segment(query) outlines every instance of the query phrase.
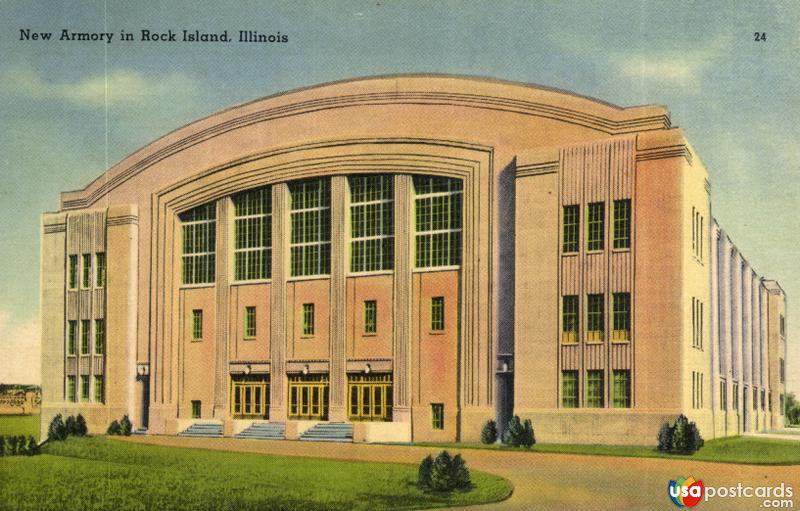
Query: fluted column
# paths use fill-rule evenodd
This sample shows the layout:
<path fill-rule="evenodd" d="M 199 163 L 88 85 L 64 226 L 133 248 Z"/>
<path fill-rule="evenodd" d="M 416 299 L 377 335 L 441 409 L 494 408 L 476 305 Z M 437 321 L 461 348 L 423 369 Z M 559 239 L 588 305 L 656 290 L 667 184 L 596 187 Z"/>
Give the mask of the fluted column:
<path fill-rule="evenodd" d="M 394 328 L 393 359 L 393 420 L 397 422 L 411 422 L 411 308 L 413 253 L 412 247 L 413 197 L 413 184 L 411 175 L 396 175 L 394 179 L 394 231 L 395 235 L 394 260 L 394 312 L 393 316 Z"/>
<path fill-rule="evenodd" d="M 289 241 L 288 188 L 286 184 L 277 184 L 272 186 L 272 269 L 269 300 L 270 306 L 270 401 L 269 420 L 274 421 L 284 421 L 286 417 L 286 386 L 287 380 L 285 366 L 286 340 L 286 281 L 288 274 Z"/>
<path fill-rule="evenodd" d="M 346 296 L 347 246 L 348 232 L 346 223 L 347 215 L 347 176 L 333 176 L 331 180 L 331 251 L 330 296 L 330 371 L 329 420 L 334 421 L 342 421 L 346 419 Z"/>
<path fill-rule="evenodd" d="M 229 209 L 230 199 L 226 197 L 217 201 L 216 237 L 215 252 L 215 289 L 216 299 L 215 322 L 215 360 L 214 383 L 214 408 L 213 417 L 218 418 L 226 418 L 228 414 L 228 351 L 229 308 L 228 304 L 229 294 L 229 267 L 228 251 L 230 246 L 229 241 L 231 230 L 229 224 Z"/>

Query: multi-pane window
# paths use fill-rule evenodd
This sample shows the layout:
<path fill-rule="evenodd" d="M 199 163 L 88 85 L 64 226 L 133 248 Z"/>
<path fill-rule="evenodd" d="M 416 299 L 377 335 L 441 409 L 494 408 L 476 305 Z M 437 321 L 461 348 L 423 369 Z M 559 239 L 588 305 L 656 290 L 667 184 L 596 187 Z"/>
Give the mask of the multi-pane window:
<path fill-rule="evenodd" d="M 350 272 L 389 270 L 393 268 L 394 249 L 393 212 L 393 184 L 391 175 L 371 175 L 350 177 L 350 211 L 351 233 Z"/>
<path fill-rule="evenodd" d="M 67 324 L 67 355 L 76 355 L 77 326 L 77 321 L 73 320 L 69 320 Z"/>
<path fill-rule="evenodd" d="M 785 361 L 783 358 L 779 358 L 779 379 L 780 383 L 785 383 Z"/>
<path fill-rule="evenodd" d="M 106 278 L 106 256 L 104 252 L 100 252 L 95 254 L 95 283 L 97 287 L 101 288 L 105 286 Z"/>
<path fill-rule="evenodd" d="M 215 275 L 216 212 L 216 203 L 209 203 L 179 214 L 182 227 L 183 244 L 182 249 L 182 261 L 183 265 L 182 278 L 183 284 L 214 283 Z"/>
<path fill-rule="evenodd" d="M 105 319 L 95 319 L 95 355 L 103 355 L 105 351 L 106 337 Z"/>
<path fill-rule="evenodd" d="M 256 306 L 246 306 L 244 312 L 244 338 L 255 338 L 256 334 Z"/>
<path fill-rule="evenodd" d="M 82 254 L 82 288 L 87 288 L 91 287 L 91 254 Z"/>
<path fill-rule="evenodd" d="M 191 403 L 191 418 L 196 419 L 202 418 L 201 417 L 201 401 L 197 400 L 192 400 Z"/>
<path fill-rule="evenodd" d="M 590 294 L 587 298 L 587 342 L 600 342 L 603 340 L 604 326 L 604 296 L 601 294 Z"/>
<path fill-rule="evenodd" d="M 631 235 L 631 202 L 628 198 L 624 200 L 618 200 L 614 201 L 613 221 L 613 248 L 618 249 L 630 248 Z"/>
<path fill-rule="evenodd" d="M 579 250 L 579 205 L 569 205 L 563 207 L 563 252 L 567 253 L 576 252 Z"/>
<path fill-rule="evenodd" d="M 68 289 L 74 289 L 77 287 L 78 271 L 78 255 L 69 255 L 68 260 Z"/>
<path fill-rule="evenodd" d="M 444 297 L 432 297 L 431 302 L 430 329 L 433 331 L 440 331 L 444 330 Z"/>
<path fill-rule="evenodd" d="M 197 309 L 192 310 L 192 341 L 198 341 L 202 340 L 203 336 L 203 310 Z"/>
<path fill-rule="evenodd" d="M 578 297 L 574 295 L 571 295 L 562 297 L 562 342 L 567 343 L 576 343 L 578 339 L 578 317 L 579 313 L 578 304 Z"/>
<path fill-rule="evenodd" d="M 604 407 L 604 376 L 602 370 L 587 370 L 586 391 L 586 406 L 593 408 L 600 408 Z"/>
<path fill-rule="evenodd" d="M 325 275 L 330 273 L 330 242 L 331 230 L 330 207 L 330 179 L 313 179 L 289 183 L 291 219 L 291 276 Z"/>
<path fill-rule="evenodd" d="M 725 379 L 721 379 L 719 389 L 719 396 L 720 394 L 719 401 L 721 410 L 727 410 L 727 385 Z"/>
<path fill-rule="evenodd" d="M 612 341 L 626 341 L 630 339 L 630 318 L 631 306 L 630 293 L 613 293 L 612 298 L 613 298 L 612 335 Z"/>
<path fill-rule="evenodd" d="M 234 236 L 235 240 L 234 253 L 234 276 L 237 281 L 267 279 L 271 278 L 272 232 L 272 205 L 271 190 L 268 186 L 234 195 L 232 199 L 234 207 Z"/>
<path fill-rule="evenodd" d="M 754 388 L 753 389 L 753 398 L 752 400 L 753 410 L 757 410 L 758 408 L 758 389 Z"/>
<path fill-rule="evenodd" d="M 587 250 L 603 250 L 604 246 L 604 220 L 605 214 L 603 202 L 589 203 L 587 213 Z"/>
<path fill-rule="evenodd" d="M 86 355 L 90 354 L 90 320 L 81 320 L 81 344 L 80 351 L 81 355 Z"/>
<path fill-rule="evenodd" d="M 305 336 L 310 336 L 314 335 L 315 331 L 315 308 L 313 303 L 306 303 L 302 305 L 302 334 Z"/>
<path fill-rule="evenodd" d="M 692 346 L 698 349 L 703 349 L 704 339 L 704 304 L 699 299 L 692 297 L 692 315 L 693 337 Z"/>
<path fill-rule="evenodd" d="M 703 246 L 704 242 L 704 218 L 694 206 L 692 209 L 692 243 L 693 255 L 702 261 L 704 254 Z"/>
<path fill-rule="evenodd" d="M 377 329 L 377 302 L 374 300 L 368 300 L 364 302 L 364 333 L 368 334 L 372 333 L 376 333 Z"/>
<path fill-rule="evenodd" d="M 458 266 L 461 261 L 462 220 L 462 180 L 439 177 L 414 176 L 415 200 L 415 267 L 422 268 L 448 266 Z"/>
<path fill-rule="evenodd" d="M 103 376 L 94 376 L 94 402 L 104 402 L 105 397 L 104 392 L 104 380 Z"/>
<path fill-rule="evenodd" d="M 74 402 L 76 399 L 76 376 L 72 375 L 67 376 L 66 383 L 66 401 L 70 402 Z"/>
<path fill-rule="evenodd" d="M 612 403 L 614 408 L 629 408 L 631 405 L 631 393 L 630 370 L 613 370 L 613 376 Z"/>
<path fill-rule="evenodd" d="M 444 404 L 440 403 L 431 403 L 432 421 L 432 429 L 440 430 L 444 429 Z"/>
<path fill-rule="evenodd" d="M 739 386 L 738 382 L 734 382 L 733 384 L 732 395 L 733 393 L 732 406 L 733 410 L 738 410 L 739 408 Z"/>
<path fill-rule="evenodd" d="M 80 375 L 80 397 L 82 402 L 88 402 L 90 397 L 90 387 L 89 389 L 90 382 L 89 375 Z"/>
<path fill-rule="evenodd" d="M 578 372 L 573 370 L 564 370 L 561 374 L 561 388 L 562 398 L 561 403 L 564 408 L 578 408 Z"/>

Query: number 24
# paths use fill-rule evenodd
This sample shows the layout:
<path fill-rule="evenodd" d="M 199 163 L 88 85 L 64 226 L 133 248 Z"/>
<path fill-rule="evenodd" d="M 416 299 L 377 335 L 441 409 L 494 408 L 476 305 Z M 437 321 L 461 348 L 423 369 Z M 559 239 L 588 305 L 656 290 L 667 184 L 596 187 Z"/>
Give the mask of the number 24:
<path fill-rule="evenodd" d="M 759 42 L 766 42 L 766 32 L 754 32 L 754 41 Z"/>

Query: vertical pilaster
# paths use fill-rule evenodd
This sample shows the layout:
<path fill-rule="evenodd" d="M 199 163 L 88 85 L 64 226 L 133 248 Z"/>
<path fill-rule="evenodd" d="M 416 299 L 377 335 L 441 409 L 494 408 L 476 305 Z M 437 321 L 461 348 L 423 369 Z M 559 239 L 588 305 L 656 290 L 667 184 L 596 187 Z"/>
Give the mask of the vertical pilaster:
<path fill-rule="evenodd" d="M 229 240 L 231 229 L 229 223 L 229 211 L 230 201 L 228 197 L 217 200 L 215 285 L 216 303 L 215 352 L 214 417 L 219 419 L 228 417 L 228 357 L 229 273 Z"/>
<path fill-rule="evenodd" d="M 288 210 L 289 206 L 288 189 L 287 184 L 283 183 L 272 186 L 272 271 L 270 290 L 270 403 L 269 418 L 273 421 L 283 421 L 286 417 L 286 377 L 285 364 L 286 342 L 286 280 L 288 275 L 289 231 L 289 219 Z"/>
<path fill-rule="evenodd" d="M 347 244 L 347 180 L 346 176 L 332 176 L 331 181 L 331 236 L 330 301 L 330 372 L 329 417 L 331 421 L 342 421 L 346 419 L 346 313 L 345 309 L 346 298 Z"/>
<path fill-rule="evenodd" d="M 411 340 L 412 276 L 413 255 L 412 246 L 413 184 L 411 175 L 395 175 L 394 180 L 394 231 L 395 235 L 394 256 L 394 310 L 393 319 L 394 325 L 393 360 L 393 420 L 397 422 L 411 422 Z"/>

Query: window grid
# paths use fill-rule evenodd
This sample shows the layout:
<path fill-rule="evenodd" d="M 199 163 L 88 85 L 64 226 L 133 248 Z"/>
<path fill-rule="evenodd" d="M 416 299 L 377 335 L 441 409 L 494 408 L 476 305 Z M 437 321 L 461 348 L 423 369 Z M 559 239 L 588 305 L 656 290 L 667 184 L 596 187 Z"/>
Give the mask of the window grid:
<path fill-rule="evenodd" d="M 631 218 L 631 202 L 629 198 L 624 200 L 618 200 L 614 201 L 614 223 L 613 227 L 614 231 L 613 248 L 618 249 L 623 249 L 630 248 Z"/>
<path fill-rule="evenodd" d="M 562 246 L 563 252 L 567 253 L 578 252 L 579 248 L 579 205 L 569 205 L 563 207 L 563 244 Z"/>
<path fill-rule="evenodd" d="M 256 334 L 256 306 L 245 306 L 244 323 L 244 338 L 255 338 Z"/>
<path fill-rule="evenodd" d="M 604 250 L 604 202 L 588 204 L 587 225 L 587 250 Z"/>
<path fill-rule="evenodd" d="M 103 376 L 94 376 L 94 401 L 101 403 L 105 401 L 104 384 L 104 380 Z"/>
<path fill-rule="evenodd" d="M 104 252 L 99 252 L 95 254 L 95 281 L 96 287 L 100 288 L 105 287 L 106 277 L 106 256 Z"/>
<path fill-rule="evenodd" d="M 451 266 L 459 266 L 461 261 L 462 215 L 462 180 L 447 178 L 423 176 L 414 176 L 415 200 L 415 267 L 420 268 Z"/>
<path fill-rule="evenodd" d="M 103 319 L 95 319 L 95 355 L 103 355 L 105 352 L 106 337 L 105 320 Z"/>
<path fill-rule="evenodd" d="M 80 375 L 80 384 L 81 402 L 88 402 L 90 398 L 89 375 Z"/>
<path fill-rule="evenodd" d="M 303 322 L 302 324 L 303 332 L 303 336 L 310 336 L 314 335 L 315 331 L 315 308 L 313 303 L 307 303 L 302 306 L 303 317 L 302 315 Z"/>
<path fill-rule="evenodd" d="M 80 351 L 81 355 L 90 355 L 90 329 L 91 325 L 90 320 L 81 320 L 81 344 Z"/>
<path fill-rule="evenodd" d="M 586 389 L 587 397 L 586 406 L 592 408 L 600 408 L 604 407 L 604 395 L 603 374 L 603 370 L 588 370 L 587 375 Z"/>
<path fill-rule="evenodd" d="M 393 211 L 394 207 L 392 177 L 388 175 L 373 175 L 371 176 L 354 176 L 349 178 L 350 188 L 350 213 L 351 233 L 350 272 L 358 272 L 389 270 L 393 268 L 394 250 Z"/>
<path fill-rule="evenodd" d="M 75 402 L 76 398 L 76 376 L 72 375 L 67 376 L 66 389 L 66 401 L 71 402 Z"/>
<path fill-rule="evenodd" d="M 720 379 L 720 400 L 719 398 L 720 405 L 720 410 L 727 410 L 727 385 L 725 379 Z"/>
<path fill-rule="evenodd" d="M 562 297 L 562 343 L 577 343 L 578 339 L 578 297 L 574 295 L 571 295 Z"/>
<path fill-rule="evenodd" d="M 291 276 L 326 275 L 330 273 L 330 234 L 331 229 L 330 210 L 330 179 L 315 179 L 290 183 L 291 237 L 290 242 Z"/>
<path fill-rule="evenodd" d="M 203 311 L 198 309 L 192 311 L 192 341 L 198 341 L 202 340 L 203 334 Z"/>
<path fill-rule="evenodd" d="M 630 370 L 613 370 L 613 408 L 629 408 L 631 405 L 631 393 Z"/>
<path fill-rule="evenodd" d="M 82 288 L 91 288 L 91 254 L 82 254 Z"/>
<path fill-rule="evenodd" d="M 376 333 L 377 327 L 377 302 L 373 300 L 368 300 L 364 302 L 364 333 L 369 334 Z"/>
<path fill-rule="evenodd" d="M 432 429 L 440 430 L 444 430 L 444 404 L 440 403 L 431 403 L 432 421 Z"/>
<path fill-rule="evenodd" d="M 69 255 L 68 260 L 68 289 L 74 289 L 77 287 L 78 271 L 78 255 Z"/>
<path fill-rule="evenodd" d="M 561 404 L 563 408 L 578 408 L 578 372 L 573 370 L 563 370 L 561 376 L 561 382 L 562 400 Z"/>
<path fill-rule="evenodd" d="M 431 316 L 430 327 L 432 331 L 444 331 L 444 297 L 433 297 L 431 300 Z"/>
<path fill-rule="evenodd" d="M 77 326 L 77 321 L 73 320 L 69 320 L 67 326 L 67 355 L 76 355 Z"/>
<path fill-rule="evenodd" d="M 272 239 L 272 200 L 270 186 L 248 191 L 233 196 L 234 212 L 234 279 L 239 281 L 266 279 L 271 278 Z"/>
<path fill-rule="evenodd" d="M 626 341 L 630 339 L 630 293 L 613 293 L 613 315 L 612 341 Z"/>
<path fill-rule="evenodd" d="M 216 203 L 209 203 L 180 214 L 179 218 L 182 224 L 183 245 L 182 256 L 183 269 L 182 276 L 183 284 L 213 283 L 215 278 L 216 211 Z"/>
<path fill-rule="evenodd" d="M 191 403 L 191 415 L 193 419 L 197 419 L 201 418 L 201 401 L 197 400 L 192 400 Z"/>
<path fill-rule="evenodd" d="M 604 331 L 604 296 L 601 294 L 589 294 L 587 302 L 587 342 L 602 342 Z"/>
<path fill-rule="evenodd" d="M 732 407 L 734 411 L 739 409 L 739 384 L 736 382 L 734 382 L 732 391 L 733 397 L 732 401 L 733 405 Z"/>

